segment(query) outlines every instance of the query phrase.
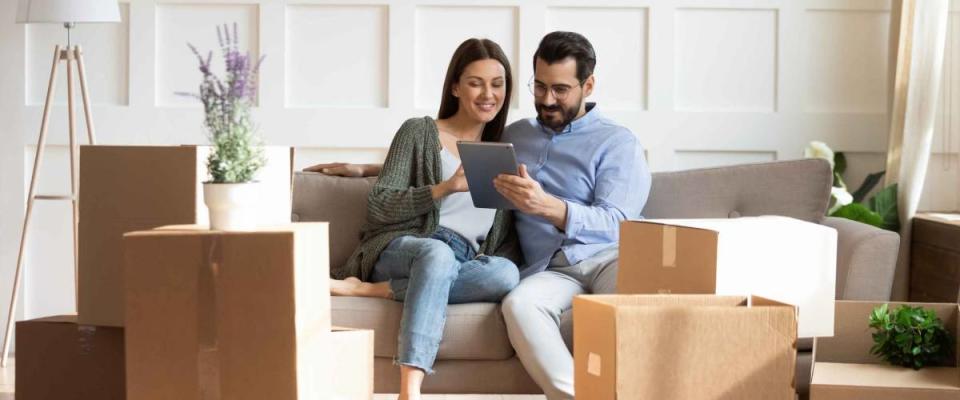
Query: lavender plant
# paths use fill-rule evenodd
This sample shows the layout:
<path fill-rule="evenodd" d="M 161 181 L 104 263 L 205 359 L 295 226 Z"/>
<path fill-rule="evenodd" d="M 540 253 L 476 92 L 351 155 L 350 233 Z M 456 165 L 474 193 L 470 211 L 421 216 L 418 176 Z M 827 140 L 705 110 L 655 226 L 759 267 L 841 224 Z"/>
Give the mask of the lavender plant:
<path fill-rule="evenodd" d="M 255 134 L 256 129 L 250 117 L 250 110 L 256 100 L 257 80 L 259 69 L 264 57 L 251 62 L 249 53 L 241 53 L 239 49 L 239 41 L 236 22 L 231 31 L 227 25 L 217 27 L 218 41 L 224 58 L 226 74 L 223 80 L 211 71 L 212 50 L 203 57 L 194 45 L 187 44 L 198 60 L 202 79 L 198 93 L 178 93 L 200 100 L 204 108 L 204 122 L 213 150 L 206 162 L 212 183 L 241 183 L 250 182 L 256 173 L 266 162 L 261 141 Z"/>

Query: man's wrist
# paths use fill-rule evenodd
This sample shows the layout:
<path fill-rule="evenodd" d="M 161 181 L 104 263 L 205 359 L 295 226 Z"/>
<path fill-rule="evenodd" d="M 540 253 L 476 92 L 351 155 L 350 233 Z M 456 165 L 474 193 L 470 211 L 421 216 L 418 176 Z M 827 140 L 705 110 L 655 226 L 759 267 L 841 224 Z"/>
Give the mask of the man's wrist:
<path fill-rule="evenodd" d="M 566 224 L 567 206 L 566 202 L 554 196 L 548 194 L 549 198 L 550 198 L 548 206 L 544 211 L 542 215 L 544 217 L 559 229 L 563 230 Z"/>

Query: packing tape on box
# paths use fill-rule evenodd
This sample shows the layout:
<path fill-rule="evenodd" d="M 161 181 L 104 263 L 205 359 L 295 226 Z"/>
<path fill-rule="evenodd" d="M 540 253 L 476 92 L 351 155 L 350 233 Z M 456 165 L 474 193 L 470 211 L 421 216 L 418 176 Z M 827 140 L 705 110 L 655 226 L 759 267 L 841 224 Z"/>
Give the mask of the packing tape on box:
<path fill-rule="evenodd" d="M 677 227 L 664 225 L 663 227 L 662 242 L 662 266 L 666 268 L 672 268 L 676 267 L 677 251 Z"/>
<path fill-rule="evenodd" d="M 588 356 L 588 360 L 587 371 L 590 374 L 598 377 L 601 376 L 601 365 L 602 363 L 601 356 L 596 353 L 590 352 Z"/>
<path fill-rule="evenodd" d="M 218 317 L 223 314 L 220 311 L 220 303 L 222 286 L 219 278 L 219 274 L 223 259 L 221 235 L 206 235 L 204 239 L 203 248 L 207 255 L 207 262 L 198 269 L 197 292 L 197 300 L 198 354 L 197 363 L 199 396 L 200 400 L 220 400 L 220 361 L 218 349 Z"/>

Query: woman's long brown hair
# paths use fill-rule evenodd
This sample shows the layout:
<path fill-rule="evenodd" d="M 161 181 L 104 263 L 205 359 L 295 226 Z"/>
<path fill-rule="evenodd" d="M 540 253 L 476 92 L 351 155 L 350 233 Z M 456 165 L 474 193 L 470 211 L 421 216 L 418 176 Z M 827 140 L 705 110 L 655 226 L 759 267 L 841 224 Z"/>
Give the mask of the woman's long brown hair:
<path fill-rule="evenodd" d="M 513 82 L 511 68 L 508 60 L 500 46 L 489 39 L 470 38 L 463 42 L 455 51 L 451 59 L 444 82 L 441 102 L 438 114 L 438 119 L 444 119 L 449 118 L 456 114 L 459 109 L 459 99 L 452 94 L 452 86 L 458 82 L 466 66 L 475 61 L 493 59 L 501 63 L 505 71 L 506 89 L 501 108 L 493 119 L 485 125 L 481 137 L 481 141 L 499 141 L 505 126 L 508 110 L 510 105 Z"/>

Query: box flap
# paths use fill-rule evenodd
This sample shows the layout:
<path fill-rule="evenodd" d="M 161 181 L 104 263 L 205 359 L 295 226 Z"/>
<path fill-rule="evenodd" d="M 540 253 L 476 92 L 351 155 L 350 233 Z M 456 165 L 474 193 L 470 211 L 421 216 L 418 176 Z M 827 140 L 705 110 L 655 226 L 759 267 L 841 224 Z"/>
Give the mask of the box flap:
<path fill-rule="evenodd" d="M 713 306 L 726 307 L 747 306 L 747 298 L 743 296 L 731 296 L 699 295 L 695 294 L 687 295 L 662 295 L 652 294 L 648 295 L 640 294 L 634 295 L 614 294 L 612 295 L 586 295 L 577 297 L 586 300 L 603 303 L 613 306 L 621 307 L 642 306 L 676 306 L 680 307 L 701 306 Z"/>
<path fill-rule="evenodd" d="M 918 370 L 887 365 L 874 364 L 817 362 L 814 370 L 811 385 L 860 387 L 946 390 L 955 391 L 960 395 L 960 370 L 952 367 L 931 367 Z"/>
<path fill-rule="evenodd" d="M 643 220 L 627 220 L 622 222 L 621 225 L 626 224 L 645 224 L 663 226 L 671 226 L 710 231 L 714 231 L 714 230 L 693 225 L 683 222 L 686 221 L 698 221 L 691 219 L 647 219 Z"/>
<path fill-rule="evenodd" d="M 578 296 L 573 299 L 574 326 L 575 391 L 579 393 L 588 393 L 597 394 L 596 398 L 611 399 L 616 399 L 618 375 L 617 360 L 617 323 L 616 309 L 613 305 L 591 296 Z"/>

